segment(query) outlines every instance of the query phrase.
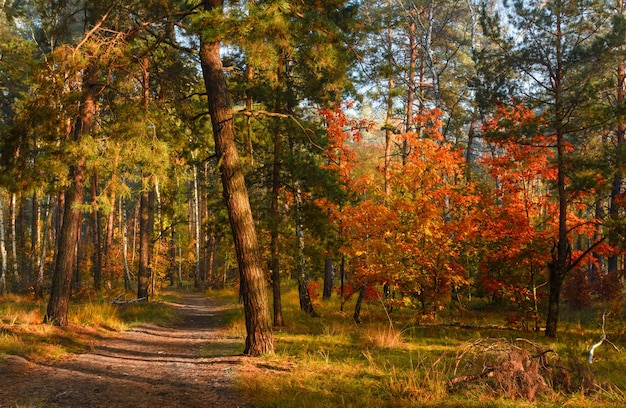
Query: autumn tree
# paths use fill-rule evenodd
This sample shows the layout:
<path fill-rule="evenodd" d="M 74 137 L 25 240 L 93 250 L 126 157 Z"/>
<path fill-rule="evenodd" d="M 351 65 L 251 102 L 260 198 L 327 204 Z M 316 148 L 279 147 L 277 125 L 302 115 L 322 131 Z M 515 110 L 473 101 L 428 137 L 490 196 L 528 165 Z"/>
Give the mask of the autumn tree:
<path fill-rule="evenodd" d="M 594 105 L 599 91 L 599 86 L 606 77 L 602 77 L 603 69 L 610 60 L 611 53 L 620 44 L 623 36 L 613 34 L 609 19 L 601 4 L 594 3 L 587 5 L 556 0 L 536 3 L 514 2 L 508 20 L 516 32 L 500 42 L 500 49 L 506 51 L 507 61 L 519 71 L 530 86 L 520 86 L 518 90 L 527 94 L 528 101 L 546 114 L 548 133 L 554 137 L 556 172 L 555 192 L 557 203 L 558 234 L 554 237 L 554 249 L 549 266 L 549 303 L 546 324 L 546 337 L 556 336 L 562 285 L 572 269 L 578 265 L 582 258 L 573 256 L 571 235 L 573 226 L 568 222 L 572 201 L 578 192 L 572 190 L 568 175 L 571 171 L 570 160 L 589 130 L 600 124 L 601 119 L 588 115 L 596 110 Z M 621 21 L 613 20 L 613 28 L 621 31 Z"/>
<path fill-rule="evenodd" d="M 405 134 L 411 152 L 404 165 L 395 167 L 391 173 L 390 184 L 391 193 L 384 197 L 377 194 L 374 188 L 366 189 L 366 196 L 353 205 L 343 209 L 339 216 L 344 230 L 345 244 L 343 249 L 349 256 L 354 279 L 367 285 L 388 285 L 401 296 L 396 305 L 417 307 L 424 314 L 438 314 L 445 306 L 453 290 L 461 287 L 467 283 L 466 271 L 460 260 L 461 243 L 472 230 L 467 224 L 470 204 L 476 200 L 473 194 L 474 186 L 463 179 L 464 159 L 459 149 L 455 151 L 449 143 L 444 142 L 441 132 L 440 111 L 418 114 L 415 121 L 424 129 L 421 137 L 414 133 Z"/>

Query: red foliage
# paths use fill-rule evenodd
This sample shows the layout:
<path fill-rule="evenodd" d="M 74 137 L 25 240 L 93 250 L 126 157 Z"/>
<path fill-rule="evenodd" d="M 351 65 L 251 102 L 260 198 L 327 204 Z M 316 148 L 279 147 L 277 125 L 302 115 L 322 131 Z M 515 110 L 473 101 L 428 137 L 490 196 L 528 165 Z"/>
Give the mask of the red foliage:
<path fill-rule="evenodd" d="M 316 301 L 319 300 L 320 296 L 320 283 L 316 281 L 309 281 L 308 284 L 308 289 L 309 295 L 312 301 Z"/>
<path fill-rule="evenodd" d="M 365 290 L 364 301 L 368 302 L 379 301 L 381 294 L 373 285 L 366 285 Z M 356 286 L 356 287 L 349 283 L 344 284 L 344 301 L 349 299 L 360 291 L 360 285 Z M 336 287 L 336 293 L 341 296 L 340 287 Z"/>
<path fill-rule="evenodd" d="M 591 306 L 592 302 L 592 286 L 589 282 L 587 268 L 581 268 L 576 270 L 574 274 L 567 280 L 564 286 L 564 293 L 569 303 L 572 308 L 578 310 Z"/>

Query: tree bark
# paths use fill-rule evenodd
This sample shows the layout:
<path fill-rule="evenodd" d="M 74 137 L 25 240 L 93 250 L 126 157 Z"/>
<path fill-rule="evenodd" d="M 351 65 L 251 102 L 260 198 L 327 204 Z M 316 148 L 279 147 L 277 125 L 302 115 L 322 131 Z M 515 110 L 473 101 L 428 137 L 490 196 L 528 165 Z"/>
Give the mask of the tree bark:
<path fill-rule="evenodd" d="M 322 299 L 330 299 L 332 294 L 333 284 L 335 273 L 335 269 L 334 262 L 332 258 L 328 257 L 325 261 L 324 285 L 323 290 L 323 294 Z"/>
<path fill-rule="evenodd" d="M 272 182 L 269 213 L 270 221 L 270 263 L 273 299 L 274 326 L 284 326 L 284 319 L 282 313 L 280 262 L 280 253 L 279 234 L 281 218 L 278 206 L 281 183 L 281 168 L 282 134 L 278 123 L 274 133 L 273 146 Z M 284 74 L 284 53 L 281 51 L 277 72 L 278 81 L 282 81 Z M 276 102 L 276 111 L 282 113 L 282 95 L 277 91 Z"/>
<path fill-rule="evenodd" d="M 145 176 L 142 181 L 142 192 L 140 198 L 140 219 L 139 256 L 138 279 L 138 287 L 137 298 L 148 301 L 149 297 L 149 285 L 152 272 L 151 267 L 151 246 L 153 227 L 151 222 L 152 218 L 151 213 L 153 213 L 152 197 L 150 184 L 148 179 Z"/>
<path fill-rule="evenodd" d="M 68 311 L 72 280 L 76 258 L 76 246 L 78 242 L 79 228 L 81 222 L 82 214 L 80 207 L 83 201 L 83 191 L 86 161 L 84 157 L 69 169 L 73 182 L 65 194 L 65 203 L 63 221 L 60 232 L 60 237 L 56 264 L 53 273 L 52 280 L 51 293 L 44 322 L 60 326 L 68 326 Z"/>
<path fill-rule="evenodd" d="M 354 319 L 355 323 L 360 324 L 361 322 L 360 316 L 362 304 L 363 300 L 364 300 L 366 288 L 366 284 L 362 284 L 359 290 L 359 293 L 355 304 L 355 308 L 353 316 L 353 321 Z"/>
<path fill-rule="evenodd" d="M 4 210 L 1 199 L 0 199 L 0 255 L 1 259 L 0 280 L 0 293 L 6 294 L 7 290 L 7 281 L 6 277 L 7 267 L 7 252 L 5 244 L 5 233 Z"/>
<path fill-rule="evenodd" d="M 102 258 L 100 234 L 100 211 L 97 204 L 98 194 L 98 174 L 96 169 L 94 169 L 91 179 L 91 188 L 92 202 L 94 206 L 92 210 L 92 241 L 93 245 L 92 266 L 94 284 L 94 288 L 97 292 L 101 289 L 102 273 Z"/>
<path fill-rule="evenodd" d="M 47 311 L 44 321 L 55 325 L 64 326 L 68 325 L 68 309 L 71 292 L 71 283 L 76 261 L 76 247 L 78 243 L 82 212 L 80 208 L 83 202 L 83 190 L 85 179 L 86 157 L 80 156 L 70 168 L 70 176 L 71 184 L 65 192 L 65 202 L 55 265 L 52 278 L 51 296 L 47 307 Z M 84 96 L 79 111 L 79 115 L 72 129 L 72 142 L 78 144 L 82 138 L 90 134 L 92 129 L 96 110 L 95 102 L 97 90 L 97 86 L 94 82 L 95 71 L 90 67 L 84 72 L 83 85 Z"/>
<path fill-rule="evenodd" d="M 318 315 L 313 306 L 308 286 L 308 272 L 306 266 L 306 260 L 304 251 L 305 247 L 304 234 L 304 229 L 302 223 L 302 193 L 298 182 L 296 180 L 294 187 L 294 207 L 296 228 L 296 236 L 298 249 L 297 260 L 297 273 L 300 309 L 311 316 L 317 317 Z"/>
<path fill-rule="evenodd" d="M 107 278 L 107 287 L 110 288 L 111 282 L 114 278 L 112 264 L 112 253 L 114 240 L 116 205 L 117 203 L 115 190 L 112 189 L 109 197 L 110 209 L 107 216 L 106 237 L 104 245 L 104 257 L 103 270 L 106 274 Z"/>
<path fill-rule="evenodd" d="M 17 248 L 17 234 L 18 236 L 17 227 L 17 196 L 15 193 L 11 193 L 10 200 L 10 218 L 11 230 L 10 235 L 11 247 L 12 261 L 13 273 L 16 283 L 19 282 L 20 277 L 19 276 L 18 255 Z"/>
<path fill-rule="evenodd" d="M 208 100 L 208 104 L 223 187 L 223 192 L 228 212 L 238 261 L 247 333 L 245 344 L 244 354 L 254 356 L 274 352 L 274 347 L 267 295 L 265 290 L 266 280 L 262 269 L 255 226 L 251 211 L 248 193 L 235 140 L 233 117 L 228 89 L 220 55 L 220 43 L 216 41 L 208 41 L 201 35 L 200 52 L 200 59 Z M 222 7 L 222 0 L 204 0 L 204 7 L 208 12 Z"/>
<path fill-rule="evenodd" d="M 623 175 L 621 170 L 623 161 L 624 149 L 625 144 L 624 142 L 626 131 L 626 124 L 622 122 L 618 124 L 616 131 L 616 144 L 615 148 L 616 152 L 614 167 L 616 169 L 613 180 L 611 192 L 611 198 L 609 210 L 609 214 L 612 219 L 617 219 L 619 215 L 619 207 L 616 200 L 622 191 Z M 617 89 L 617 102 L 620 106 L 624 103 L 625 95 L 626 64 L 622 61 L 618 66 Z M 619 267 L 617 250 L 616 253 L 611 254 L 608 258 L 608 273 L 617 271 Z M 619 239 L 616 232 L 609 233 L 609 245 L 617 248 Z"/>

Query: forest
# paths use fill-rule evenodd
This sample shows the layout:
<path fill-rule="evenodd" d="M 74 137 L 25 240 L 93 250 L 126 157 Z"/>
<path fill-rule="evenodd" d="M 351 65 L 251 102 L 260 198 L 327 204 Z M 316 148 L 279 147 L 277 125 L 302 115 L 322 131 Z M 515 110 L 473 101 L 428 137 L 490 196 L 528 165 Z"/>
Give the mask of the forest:
<path fill-rule="evenodd" d="M 534 358 L 542 361 L 577 323 L 590 362 L 601 349 L 617 358 L 624 330 L 624 266 L 626 250 L 626 142 L 626 5 L 620 0 L 464 0 L 299 0 L 130 0 L 4 0 L 0 4 L 0 302 L 6 308 L 19 297 L 41 305 L 41 323 L 71 330 L 72 308 L 88 299 L 126 306 L 159 302 L 167 290 L 193 288 L 204 293 L 229 293 L 242 309 L 243 355 L 266 358 L 279 350 L 283 332 L 307 319 L 312 328 L 338 312 L 356 326 L 376 321 L 384 326 L 447 327 L 505 331 L 502 335 L 532 339 Z M 448 378 L 449 387 L 472 384 L 495 376 L 485 371 Z M 622 403 L 626 400 L 626 378 L 599 387 Z M 532 402 L 544 386 L 558 389 L 554 365 L 551 378 L 521 395 Z M 457 365 L 472 352 L 500 347 L 478 340 L 455 360 Z M 471 325 L 459 321 L 459 316 L 472 316 Z M 524 349 L 514 343 L 508 354 Z"/>

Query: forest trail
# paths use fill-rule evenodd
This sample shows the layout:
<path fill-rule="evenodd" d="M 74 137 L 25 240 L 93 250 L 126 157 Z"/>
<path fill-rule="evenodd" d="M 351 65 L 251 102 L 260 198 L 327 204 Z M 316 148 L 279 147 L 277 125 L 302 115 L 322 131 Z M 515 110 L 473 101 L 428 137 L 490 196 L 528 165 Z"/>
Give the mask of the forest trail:
<path fill-rule="evenodd" d="M 180 293 L 181 299 L 171 304 L 182 319 L 165 327 L 150 325 L 141 325 L 115 336 L 97 341 L 88 352 L 42 364 L 35 364 L 18 357 L 10 356 L 5 363 L 0 364 L 0 407 L 130 407 L 134 408 L 151 407 L 247 407 L 234 388 L 235 377 L 242 364 L 242 357 L 237 355 L 243 348 L 240 340 L 232 340 L 223 335 L 220 315 L 227 309 L 217 301 L 195 293 Z"/>

